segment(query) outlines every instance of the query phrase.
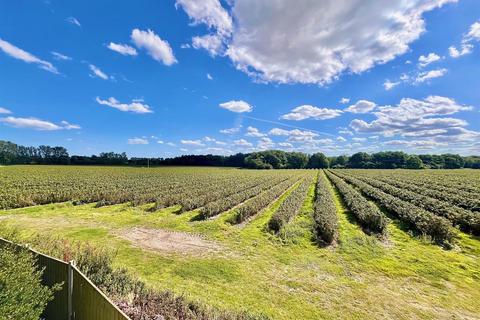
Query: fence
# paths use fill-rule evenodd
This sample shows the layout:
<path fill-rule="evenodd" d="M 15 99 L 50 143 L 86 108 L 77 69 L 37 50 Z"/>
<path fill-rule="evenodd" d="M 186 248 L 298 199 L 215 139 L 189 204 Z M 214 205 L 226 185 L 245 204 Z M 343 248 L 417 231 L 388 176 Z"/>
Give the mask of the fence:
<path fill-rule="evenodd" d="M 30 248 L 27 249 L 35 255 L 39 267 L 44 269 L 42 277 L 42 284 L 50 287 L 55 284 L 63 282 L 62 289 L 56 292 L 53 300 L 47 306 L 41 318 L 48 320 L 131 320 L 112 302 L 81 272 L 75 266 L 73 262 L 68 263 L 38 252 Z M 24 247 L 13 243 L 7 240 L 0 238 L 0 245 L 7 246 L 12 246 L 19 249 Z"/>

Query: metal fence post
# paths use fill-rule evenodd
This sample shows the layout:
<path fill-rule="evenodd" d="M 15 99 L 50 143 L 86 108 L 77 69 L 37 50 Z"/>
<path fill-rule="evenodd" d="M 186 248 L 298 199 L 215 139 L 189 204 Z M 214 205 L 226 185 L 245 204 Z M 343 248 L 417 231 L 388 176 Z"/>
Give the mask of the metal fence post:
<path fill-rule="evenodd" d="M 73 266 L 75 263 L 73 260 L 69 262 L 68 267 L 68 282 L 67 280 L 68 286 L 68 319 L 70 320 L 74 320 L 72 307 L 73 303 Z"/>

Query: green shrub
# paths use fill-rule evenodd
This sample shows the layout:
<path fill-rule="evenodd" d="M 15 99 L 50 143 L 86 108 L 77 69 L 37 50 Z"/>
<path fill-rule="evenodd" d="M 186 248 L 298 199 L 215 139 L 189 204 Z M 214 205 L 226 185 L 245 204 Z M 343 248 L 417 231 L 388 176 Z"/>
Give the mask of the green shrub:
<path fill-rule="evenodd" d="M 0 245 L 0 319 L 5 320 L 10 319 L 35 320 L 39 319 L 48 302 L 52 300 L 54 293 L 59 287 L 49 288 L 41 284 L 41 279 L 43 271 L 38 269 L 32 254 L 25 250 L 17 250 L 13 247 Z"/>

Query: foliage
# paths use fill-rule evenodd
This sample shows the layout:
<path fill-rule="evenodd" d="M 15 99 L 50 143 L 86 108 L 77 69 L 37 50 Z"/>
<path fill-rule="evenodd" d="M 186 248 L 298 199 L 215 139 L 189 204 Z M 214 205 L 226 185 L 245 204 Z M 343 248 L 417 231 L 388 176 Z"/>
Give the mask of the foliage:
<path fill-rule="evenodd" d="M 335 175 L 327 171 L 327 175 L 339 191 L 346 204 L 349 209 L 355 216 L 359 222 L 366 230 L 380 234 L 385 233 L 387 224 L 387 219 L 383 213 L 373 204 L 363 197 L 361 193 L 356 190 L 350 185 Z"/>
<path fill-rule="evenodd" d="M 328 168 L 329 166 L 329 161 L 327 157 L 322 153 L 314 153 L 314 154 L 310 156 L 310 158 L 308 162 L 308 168 L 317 168 L 315 169 Z"/>
<path fill-rule="evenodd" d="M 314 211 L 313 215 L 314 223 L 314 233 L 317 240 L 329 244 L 335 241 L 338 236 L 338 220 L 336 207 L 332 193 L 329 187 L 329 184 L 323 172 L 319 173 L 316 188 L 316 195 L 314 205 Z"/>
<path fill-rule="evenodd" d="M 307 191 L 312 183 L 311 177 L 303 179 L 303 180 L 298 187 L 294 189 L 282 203 L 275 213 L 274 213 L 269 221 L 268 225 L 269 229 L 277 233 L 297 215 L 303 204 L 305 200 Z"/>
<path fill-rule="evenodd" d="M 41 279 L 43 270 L 39 270 L 32 254 L 27 251 L 5 245 L 0 245 L 0 319 L 4 320 L 13 319 L 17 319 L 34 320 L 39 319 L 48 302 L 52 300 L 54 292 L 59 289 L 58 286 L 51 288 L 41 285 Z"/>

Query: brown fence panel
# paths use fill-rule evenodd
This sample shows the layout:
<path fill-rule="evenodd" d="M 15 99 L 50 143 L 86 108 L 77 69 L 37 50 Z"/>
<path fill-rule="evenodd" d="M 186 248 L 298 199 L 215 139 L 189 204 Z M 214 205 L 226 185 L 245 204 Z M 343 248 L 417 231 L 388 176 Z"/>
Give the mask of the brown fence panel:
<path fill-rule="evenodd" d="M 128 320 L 129 318 L 121 311 L 117 308 L 115 304 L 108 299 L 98 288 L 75 267 L 72 267 L 73 271 L 73 319 L 78 320 Z"/>

